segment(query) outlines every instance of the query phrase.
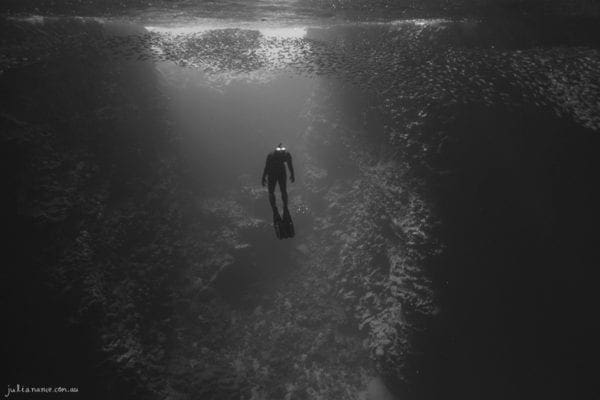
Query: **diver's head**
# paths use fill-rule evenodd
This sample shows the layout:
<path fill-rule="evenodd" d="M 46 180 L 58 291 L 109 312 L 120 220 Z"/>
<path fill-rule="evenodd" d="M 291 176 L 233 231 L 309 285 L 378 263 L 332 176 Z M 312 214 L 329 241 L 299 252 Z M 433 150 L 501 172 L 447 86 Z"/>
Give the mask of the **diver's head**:
<path fill-rule="evenodd" d="M 283 143 L 279 143 L 275 150 L 279 152 L 282 152 L 286 150 L 286 148 L 281 144 Z"/>

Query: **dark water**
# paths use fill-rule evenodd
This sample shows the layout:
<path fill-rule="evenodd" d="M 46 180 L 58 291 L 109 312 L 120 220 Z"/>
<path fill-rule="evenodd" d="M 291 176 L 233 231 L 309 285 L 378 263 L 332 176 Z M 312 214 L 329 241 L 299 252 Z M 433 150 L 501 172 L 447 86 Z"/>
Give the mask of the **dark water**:
<path fill-rule="evenodd" d="M 431 372 L 441 384 L 431 394 L 435 398 L 449 391 L 472 398 L 484 392 L 488 398 L 522 397 L 545 398 L 581 397 L 589 391 L 592 380 L 587 367 L 596 353 L 595 330 L 589 316 L 593 307 L 593 278 L 599 257 L 593 245 L 598 217 L 597 203 L 600 193 L 593 183 L 600 170 L 594 154 L 599 142 L 596 133 L 582 128 L 567 120 L 554 118 L 539 110 L 531 110 L 527 113 L 474 107 L 454 129 L 464 138 L 464 145 L 478 149 L 477 153 L 451 151 L 452 156 L 440 162 L 455 169 L 451 176 L 437 181 L 435 192 L 444 222 L 440 233 L 446 238 L 445 267 L 438 272 L 437 279 L 442 307 L 439 324 L 440 335 L 430 361 Z"/>
<path fill-rule="evenodd" d="M 6 270 L 8 319 L 13 321 L 5 351 L 14 360 L 10 383 L 72 382 L 86 389 L 85 398 L 128 398 L 256 396 L 354 398 L 374 376 L 382 376 L 399 398 L 580 398 L 592 382 L 587 362 L 594 360 L 594 267 L 598 265 L 595 228 L 599 220 L 598 103 L 600 57 L 593 43 L 558 28 L 553 32 L 517 23 L 513 28 L 529 38 L 524 44 L 506 27 L 472 21 L 423 20 L 382 23 L 264 25 L 214 19 L 176 24 L 150 18 L 147 24 L 69 19 L 4 20 L 2 72 L 3 173 L 9 185 L 6 206 L 7 259 L 16 260 Z M 259 182 L 266 152 L 281 141 L 291 148 L 299 181 L 289 187 L 299 236 L 274 246 L 269 207 Z"/>

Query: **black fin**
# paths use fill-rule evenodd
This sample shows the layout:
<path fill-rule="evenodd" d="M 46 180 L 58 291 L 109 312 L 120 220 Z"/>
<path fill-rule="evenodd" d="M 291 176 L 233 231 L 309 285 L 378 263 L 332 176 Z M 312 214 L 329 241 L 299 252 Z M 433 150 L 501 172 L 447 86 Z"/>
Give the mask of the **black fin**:
<path fill-rule="evenodd" d="M 276 236 L 279 240 L 285 237 L 283 231 L 282 220 L 278 212 L 276 210 L 273 215 L 273 223 L 275 231 Z"/>
<path fill-rule="evenodd" d="M 291 238 L 295 236 L 295 231 L 292 219 L 288 209 L 286 207 L 284 210 L 282 224 L 281 222 L 282 227 L 282 231 L 285 238 Z"/>

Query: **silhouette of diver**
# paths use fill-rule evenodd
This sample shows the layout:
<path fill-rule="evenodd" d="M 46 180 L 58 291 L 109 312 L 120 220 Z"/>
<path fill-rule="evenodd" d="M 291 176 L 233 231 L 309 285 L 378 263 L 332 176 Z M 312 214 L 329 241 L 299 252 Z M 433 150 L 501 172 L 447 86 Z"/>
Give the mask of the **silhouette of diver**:
<path fill-rule="evenodd" d="M 268 185 L 269 201 L 273 212 L 275 229 L 278 238 L 294 237 L 294 231 L 293 225 L 288 208 L 287 180 L 285 164 L 287 164 L 290 174 L 290 180 L 293 184 L 295 180 L 291 154 L 286 149 L 280 142 L 276 149 L 268 154 L 261 182 L 263 186 Z M 283 205 L 283 221 L 281 218 L 277 209 L 275 193 L 275 185 L 279 183 Z"/>

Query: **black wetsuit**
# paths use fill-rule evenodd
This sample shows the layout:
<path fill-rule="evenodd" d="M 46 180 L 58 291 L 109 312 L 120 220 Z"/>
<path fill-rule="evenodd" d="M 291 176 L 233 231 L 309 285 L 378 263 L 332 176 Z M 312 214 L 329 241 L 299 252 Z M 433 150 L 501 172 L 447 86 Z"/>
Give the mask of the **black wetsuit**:
<path fill-rule="evenodd" d="M 285 165 L 286 163 L 290 171 L 290 177 L 293 183 L 294 179 L 294 173 L 291 154 L 285 150 L 281 151 L 275 150 L 268 154 L 265 167 L 262 178 L 263 186 L 267 177 L 268 179 L 268 183 L 269 201 L 274 212 L 277 211 L 275 195 L 275 187 L 277 183 L 280 187 L 284 210 L 287 210 L 288 202 L 287 189 L 287 178 Z"/>

